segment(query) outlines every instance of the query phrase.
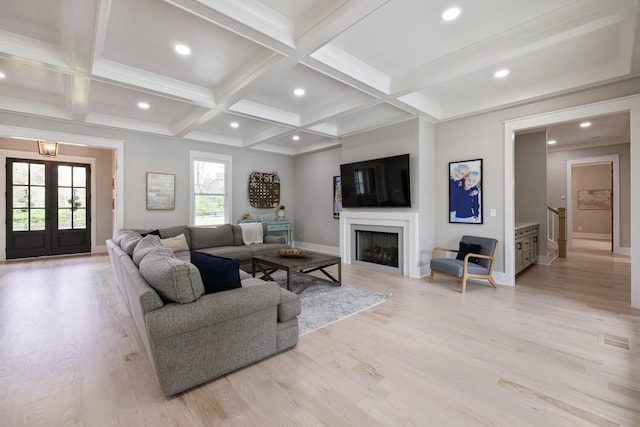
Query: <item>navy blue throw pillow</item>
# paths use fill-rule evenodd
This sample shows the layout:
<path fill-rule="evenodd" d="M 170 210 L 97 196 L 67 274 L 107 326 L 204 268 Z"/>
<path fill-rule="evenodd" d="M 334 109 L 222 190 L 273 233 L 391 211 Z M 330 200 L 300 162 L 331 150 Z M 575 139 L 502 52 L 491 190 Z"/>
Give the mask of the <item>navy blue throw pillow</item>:
<path fill-rule="evenodd" d="M 160 236 L 160 231 L 158 229 L 145 233 L 140 233 L 142 237 L 145 237 L 147 235 L 155 235 Z"/>
<path fill-rule="evenodd" d="M 201 252 L 191 251 L 190 256 L 190 260 L 199 270 L 204 286 L 206 294 L 224 291 L 241 287 L 239 271 L 239 260 L 236 260 L 212 255 Z"/>
<path fill-rule="evenodd" d="M 481 245 L 462 242 L 460 242 L 458 253 L 456 259 L 460 260 L 464 260 L 465 256 L 469 253 L 480 253 L 481 249 L 482 249 Z M 470 257 L 468 262 L 478 263 L 479 259 L 476 257 Z"/>

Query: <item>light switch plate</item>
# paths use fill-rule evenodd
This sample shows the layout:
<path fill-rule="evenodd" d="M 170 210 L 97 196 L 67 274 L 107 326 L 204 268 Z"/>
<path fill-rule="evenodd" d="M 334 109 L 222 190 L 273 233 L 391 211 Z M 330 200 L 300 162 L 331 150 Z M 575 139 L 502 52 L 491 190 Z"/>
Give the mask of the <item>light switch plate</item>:
<path fill-rule="evenodd" d="M 490 215 L 491 217 L 495 217 L 497 216 L 497 212 L 496 209 L 490 209 Z"/>

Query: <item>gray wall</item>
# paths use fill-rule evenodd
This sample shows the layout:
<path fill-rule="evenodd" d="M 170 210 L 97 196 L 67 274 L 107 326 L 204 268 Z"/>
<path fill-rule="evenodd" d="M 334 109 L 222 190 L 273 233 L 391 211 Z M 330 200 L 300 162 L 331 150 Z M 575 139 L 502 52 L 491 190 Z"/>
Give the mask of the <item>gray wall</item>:
<path fill-rule="evenodd" d="M 412 208 L 400 208 L 390 211 L 418 211 L 419 120 L 415 119 L 402 123 L 344 138 L 341 147 L 329 150 L 297 156 L 294 167 L 296 184 L 295 191 L 296 208 L 299 213 L 295 226 L 295 241 L 308 245 L 320 245 L 335 248 L 339 248 L 339 221 L 333 218 L 332 200 L 333 196 L 332 177 L 340 174 L 339 164 L 409 153 L 410 153 Z M 374 210 L 387 212 L 391 210 L 379 208 Z"/>
<path fill-rule="evenodd" d="M 547 256 L 547 208 L 547 136 L 546 131 L 541 131 L 528 133 L 516 136 L 514 148 L 515 192 L 514 196 L 515 204 L 515 223 L 539 223 L 538 254 Z"/>
<path fill-rule="evenodd" d="M 294 196 L 297 216 L 294 226 L 294 240 L 301 244 L 314 245 L 319 249 L 323 249 L 336 253 L 339 246 L 339 220 L 333 218 L 333 176 L 340 175 L 341 151 L 339 147 L 329 150 L 297 156 L 294 161 Z"/>
<path fill-rule="evenodd" d="M 484 184 L 485 223 L 481 225 L 473 225 L 449 224 L 442 209 L 436 211 L 436 240 L 439 245 L 455 245 L 461 234 L 470 233 L 485 236 L 492 236 L 498 239 L 502 245 L 505 240 L 504 220 L 505 168 L 504 148 L 505 140 L 504 129 L 506 121 L 535 116 L 547 112 L 564 110 L 569 108 L 640 93 L 640 78 L 613 83 L 599 87 L 493 112 L 437 124 L 435 128 L 436 134 L 436 192 L 435 203 L 447 200 L 447 162 L 478 158 L 484 158 Z M 496 268 L 497 276 L 504 271 L 504 251 L 502 247 L 498 251 Z M 490 217 L 485 213 L 492 208 L 497 209 L 497 217 Z"/>
<path fill-rule="evenodd" d="M 296 212 L 295 239 L 298 244 L 308 247 L 339 253 L 339 220 L 333 219 L 332 200 L 333 195 L 332 178 L 340 173 L 339 164 L 409 153 L 410 157 L 412 207 L 392 209 L 384 208 L 369 209 L 363 208 L 358 210 L 370 212 L 418 212 L 418 233 L 419 267 L 424 275 L 434 244 L 435 227 L 434 212 L 438 209 L 448 212 L 447 203 L 434 203 L 434 190 L 435 138 L 434 125 L 423 120 L 415 119 L 345 138 L 339 148 L 297 156 L 294 163 Z"/>
<path fill-rule="evenodd" d="M 135 138 L 126 139 L 124 153 L 125 158 L 124 177 L 126 186 L 124 203 L 126 207 L 123 226 L 136 228 L 163 227 L 180 224 L 190 224 L 189 212 L 190 200 L 190 151 L 200 151 L 232 156 L 232 201 L 231 222 L 236 223 L 246 211 L 254 216 L 263 215 L 275 215 L 275 209 L 258 209 L 250 207 L 248 196 L 248 178 L 251 171 L 269 172 L 277 170 L 281 183 L 281 197 L 280 204 L 286 206 L 286 215 L 293 221 L 295 217 L 295 208 L 293 198 L 293 160 L 288 156 L 248 150 L 236 149 L 212 144 L 135 134 Z M 172 173 L 176 175 L 176 209 L 172 211 L 146 211 L 146 172 Z"/>
<path fill-rule="evenodd" d="M 619 238 L 620 246 L 626 248 L 631 247 L 631 161 L 630 144 L 626 143 L 578 149 L 558 151 L 549 151 L 548 156 L 548 172 L 549 176 L 548 195 L 548 204 L 553 207 L 566 207 L 567 175 L 567 162 L 571 160 L 586 160 L 590 158 L 611 155 L 619 155 L 620 189 L 619 199 L 620 205 L 620 233 Z"/>

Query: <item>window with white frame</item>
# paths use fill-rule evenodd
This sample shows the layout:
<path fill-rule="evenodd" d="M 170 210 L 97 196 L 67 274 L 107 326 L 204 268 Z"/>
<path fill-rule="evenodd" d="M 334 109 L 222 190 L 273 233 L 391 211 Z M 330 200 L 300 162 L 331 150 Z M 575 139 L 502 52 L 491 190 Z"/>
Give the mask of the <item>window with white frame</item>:
<path fill-rule="evenodd" d="M 197 226 L 218 225 L 230 223 L 231 213 L 231 197 L 230 193 L 231 183 L 231 157 L 203 152 L 191 152 L 191 217 L 193 225 Z"/>

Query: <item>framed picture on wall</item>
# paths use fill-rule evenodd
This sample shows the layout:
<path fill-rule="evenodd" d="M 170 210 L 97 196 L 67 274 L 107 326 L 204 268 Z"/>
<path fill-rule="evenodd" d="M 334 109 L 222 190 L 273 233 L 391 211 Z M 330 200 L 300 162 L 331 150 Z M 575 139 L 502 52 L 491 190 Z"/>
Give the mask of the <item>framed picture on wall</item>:
<path fill-rule="evenodd" d="M 147 172 L 146 177 L 146 187 L 147 191 L 146 204 L 146 210 L 171 210 L 175 209 L 175 175 L 173 174 Z"/>
<path fill-rule="evenodd" d="M 459 223 L 482 224 L 483 220 L 482 209 L 483 209 L 482 196 L 482 159 L 449 162 L 449 223 Z"/>
<path fill-rule="evenodd" d="M 334 176 L 333 179 L 333 218 L 339 219 L 342 208 L 342 197 L 341 176 Z"/>
<path fill-rule="evenodd" d="M 600 190 L 577 190 L 577 205 L 580 210 L 612 210 L 612 191 L 609 189 L 602 189 Z"/>

